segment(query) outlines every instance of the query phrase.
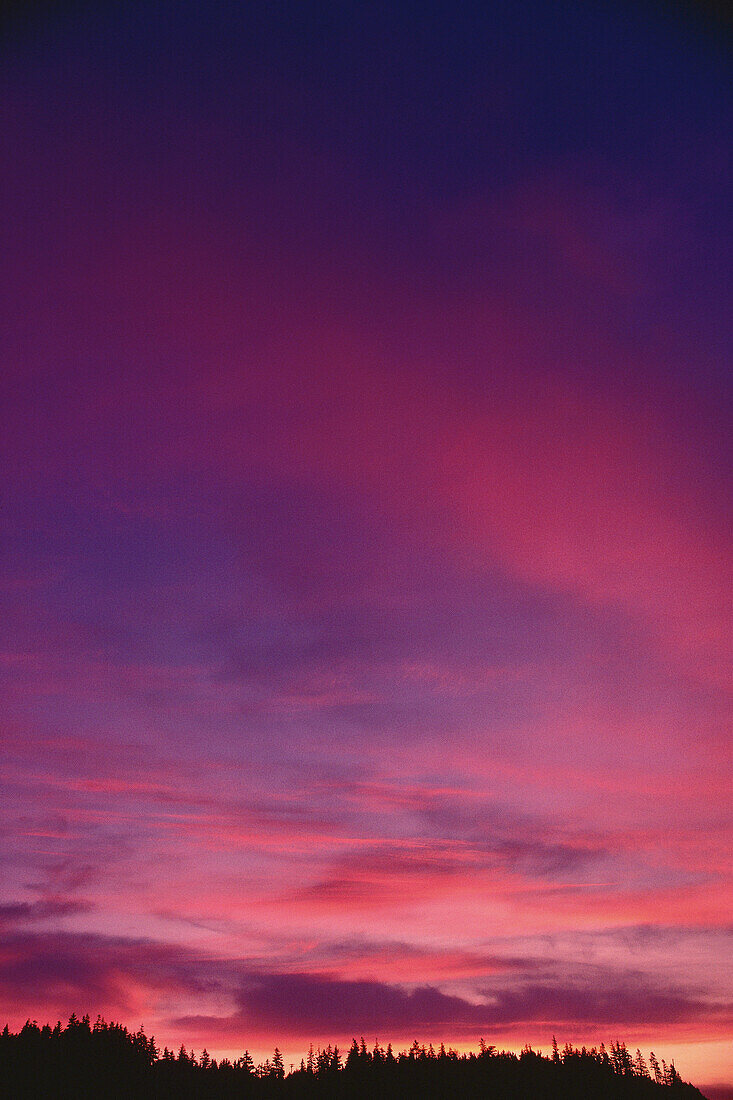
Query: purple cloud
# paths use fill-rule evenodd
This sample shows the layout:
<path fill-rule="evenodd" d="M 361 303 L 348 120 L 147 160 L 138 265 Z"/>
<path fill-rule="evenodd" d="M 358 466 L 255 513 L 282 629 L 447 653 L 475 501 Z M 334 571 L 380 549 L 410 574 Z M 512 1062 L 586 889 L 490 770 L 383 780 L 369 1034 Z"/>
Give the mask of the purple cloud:
<path fill-rule="evenodd" d="M 718 1005 L 690 995 L 679 989 L 655 989 L 639 976 L 617 974 L 599 969 L 585 981 L 556 979 L 544 983 L 515 981 L 511 988 L 484 989 L 484 1000 L 478 1003 L 428 985 L 409 990 L 378 981 L 345 981 L 325 976 L 302 973 L 275 974 L 252 973 L 235 994 L 240 1007 L 236 1016 L 220 1018 L 180 1018 L 177 1022 L 189 1028 L 196 1021 L 201 1028 L 246 1033 L 247 1027 L 301 1035 L 345 1034 L 444 1035 L 453 1029 L 472 1034 L 502 1032 L 520 1025 L 612 1027 L 706 1022 L 720 1029 L 733 1021 L 733 1005 Z"/>

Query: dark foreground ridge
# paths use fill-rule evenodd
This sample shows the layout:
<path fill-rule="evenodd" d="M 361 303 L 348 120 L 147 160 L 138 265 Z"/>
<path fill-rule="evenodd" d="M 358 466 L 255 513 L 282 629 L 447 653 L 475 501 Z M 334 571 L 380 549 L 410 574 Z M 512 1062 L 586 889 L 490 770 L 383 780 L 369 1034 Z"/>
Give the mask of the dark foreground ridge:
<path fill-rule="evenodd" d="M 420 1046 L 416 1041 L 410 1049 L 395 1054 L 390 1046 L 368 1049 L 363 1039 L 354 1043 L 344 1057 L 337 1047 L 310 1052 L 298 1067 L 286 1073 L 279 1050 L 263 1064 L 256 1067 L 247 1052 L 235 1061 L 210 1059 L 205 1049 L 198 1058 L 182 1047 L 177 1054 L 159 1047 L 141 1030 L 134 1035 L 121 1025 L 72 1016 L 65 1027 L 28 1023 L 15 1035 L 6 1026 L 0 1037 L 0 1096 L 5 1100 L 182 1100 L 228 1100 L 232 1098 L 362 1098 L 372 1100 L 410 1100 L 482 1098 L 489 1100 L 683 1100 L 704 1099 L 698 1089 L 682 1081 L 674 1068 L 650 1055 L 648 1065 L 639 1050 L 633 1057 L 622 1042 L 590 1049 L 553 1046 L 552 1056 L 544 1057 L 527 1046 L 519 1056 L 481 1043 L 478 1053 L 461 1054 L 449 1049 Z"/>

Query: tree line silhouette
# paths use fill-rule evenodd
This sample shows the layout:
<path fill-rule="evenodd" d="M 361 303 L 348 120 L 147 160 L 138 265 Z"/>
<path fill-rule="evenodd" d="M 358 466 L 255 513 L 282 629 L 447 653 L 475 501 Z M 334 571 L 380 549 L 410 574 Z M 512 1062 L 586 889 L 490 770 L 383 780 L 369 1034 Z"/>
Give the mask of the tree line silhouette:
<path fill-rule="evenodd" d="M 321 1100 L 397 1100 L 462 1097 L 489 1100 L 648 1100 L 704 1100 L 698 1089 L 681 1079 L 674 1067 L 650 1054 L 648 1063 L 638 1049 L 633 1057 L 622 1041 L 597 1048 L 554 1047 L 547 1057 L 527 1046 L 519 1054 L 498 1050 L 481 1040 L 478 1052 L 465 1053 L 413 1043 L 409 1049 L 395 1053 L 391 1045 L 368 1048 L 363 1038 L 344 1054 L 336 1047 L 309 1051 L 298 1067 L 286 1072 L 280 1051 L 257 1066 L 248 1051 L 236 1060 L 211 1058 L 205 1049 L 199 1056 L 181 1046 L 177 1053 L 159 1046 L 141 1030 L 133 1034 L 120 1024 L 71 1016 L 66 1026 L 42 1026 L 29 1020 L 17 1034 L 5 1027 L 0 1037 L 0 1096 L 20 1100 L 204 1100 L 303 1098 Z"/>

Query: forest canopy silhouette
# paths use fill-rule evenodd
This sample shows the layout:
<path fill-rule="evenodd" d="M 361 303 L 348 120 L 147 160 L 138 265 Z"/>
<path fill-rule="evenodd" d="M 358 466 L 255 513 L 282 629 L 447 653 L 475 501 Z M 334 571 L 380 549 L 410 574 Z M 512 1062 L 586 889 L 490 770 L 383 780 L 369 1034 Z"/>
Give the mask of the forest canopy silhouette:
<path fill-rule="evenodd" d="M 578 1049 L 567 1043 L 561 1050 L 555 1041 L 548 1057 L 528 1046 L 519 1054 L 501 1050 L 481 1040 L 478 1052 L 460 1053 L 451 1048 L 420 1045 L 416 1040 L 409 1049 L 396 1052 L 377 1043 L 370 1050 L 363 1037 L 343 1053 L 337 1046 L 309 1051 L 298 1066 L 287 1072 L 279 1049 L 257 1066 L 248 1051 L 235 1060 L 211 1058 L 205 1049 L 198 1055 L 182 1046 L 177 1053 L 166 1048 L 161 1050 L 142 1028 L 134 1034 L 121 1024 L 72 1015 L 65 1027 L 28 1021 L 18 1033 L 12 1033 L 6 1025 L 0 1037 L 0 1096 L 68 1100 L 159 1098 L 275 1098 L 279 1097 L 348 1098 L 447 1098 L 456 1096 L 508 1100 L 588 1100 L 643 1100 L 656 1097 L 703 1098 L 698 1089 L 682 1080 L 676 1070 L 650 1053 L 647 1061 L 639 1049 L 632 1055 L 623 1042 Z"/>

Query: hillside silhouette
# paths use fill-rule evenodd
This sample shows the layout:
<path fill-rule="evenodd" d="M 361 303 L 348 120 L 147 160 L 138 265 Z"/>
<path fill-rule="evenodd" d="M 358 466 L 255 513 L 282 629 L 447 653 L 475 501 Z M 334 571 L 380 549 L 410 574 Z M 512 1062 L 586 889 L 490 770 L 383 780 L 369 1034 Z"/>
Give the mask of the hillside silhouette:
<path fill-rule="evenodd" d="M 552 1055 L 544 1056 L 528 1047 L 518 1055 L 481 1043 L 479 1051 L 462 1055 L 441 1045 L 438 1050 L 414 1042 L 410 1049 L 396 1053 L 377 1044 L 370 1050 L 362 1038 L 343 1053 L 336 1046 L 308 1053 L 299 1066 L 287 1074 L 279 1051 L 257 1067 L 247 1051 L 235 1061 L 211 1059 L 205 1050 L 197 1057 L 183 1047 L 176 1053 L 159 1047 L 141 1030 L 134 1034 L 121 1025 L 72 1015 L 66 1025 L 42 1026 L 29 1021 L 16 1035 L 6 1026 L 0 1037 L 0 1096 L 13 1100 L 224 1100 L 231 1098 L 315 1098 L 387 1100 L 478 1098 L 485 1100 L 657 1100 L 705 1100 L 697 1088 L 681 1080 L 673 1065 L 660 1064 L 652 1053 L 647 1063 L 639 1050 L 633 1056 L 622 1042 L 594 1049 L 553 1046 Z"/>

